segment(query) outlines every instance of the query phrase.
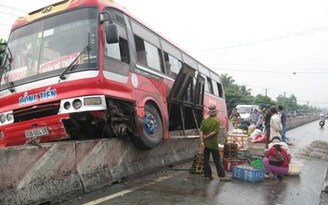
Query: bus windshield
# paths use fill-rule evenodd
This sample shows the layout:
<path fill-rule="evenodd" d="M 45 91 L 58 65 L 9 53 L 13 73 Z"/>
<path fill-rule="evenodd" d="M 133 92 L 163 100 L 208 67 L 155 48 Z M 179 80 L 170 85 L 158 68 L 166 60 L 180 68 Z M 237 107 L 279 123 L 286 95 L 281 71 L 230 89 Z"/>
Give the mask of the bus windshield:
<path fill-rule="evenodd" d="M 83 8 L 47 18 L 31 23 L 13 30 L 8 41 L 8 46 L 12 55 L 12 64 L 4 70 L 1 80 L 1 89 L 5 89 L 8 84 L 5 80 L 9 81 L 11 84 L 16 85 L 60 75 L 83 50 L 88 46 L 92 49 L 78 58 L 75 69 L 70 72 L 77 72 L 83 70 L 94 69 L 98 69 L 97 62 L 98 62 L 97 33 L 97 12 L 96 8 Z"/>

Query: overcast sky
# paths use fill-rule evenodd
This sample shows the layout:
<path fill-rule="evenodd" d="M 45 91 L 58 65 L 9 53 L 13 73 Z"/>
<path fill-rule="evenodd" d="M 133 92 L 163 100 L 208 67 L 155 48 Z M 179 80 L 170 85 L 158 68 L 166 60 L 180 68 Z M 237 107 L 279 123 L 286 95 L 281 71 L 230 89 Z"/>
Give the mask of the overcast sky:
<path fill-rule="evenodd" d="M 279 95 L 290 97 L 293 93 L 297 98 L 299 104 L 307 104 L 328 109 L 328 0 L 276 0 L 272 1 L 264 0 L 169 0 L 164 1 L 148 0 L 115 0 L 150 26 L 179 45 L 196 58 L 219 74 L 225 73 L 233 77 L 237 84 L 246 86 L 252 90 L 252 95 L 266 94 L 274 100 Z M 11 25 L 17 16 L 57 0 L 0 0 L 0 38 L 7 39 Z"/>

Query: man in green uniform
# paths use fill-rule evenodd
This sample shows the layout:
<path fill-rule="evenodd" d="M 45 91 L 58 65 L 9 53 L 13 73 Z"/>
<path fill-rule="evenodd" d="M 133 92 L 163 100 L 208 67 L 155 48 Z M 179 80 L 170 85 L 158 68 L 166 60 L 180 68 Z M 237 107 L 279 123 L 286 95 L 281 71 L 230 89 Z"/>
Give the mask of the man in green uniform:
<path fill-rule="evenodd" d="M 224 181 L 231 180 L 225 176 L 225 172 L 220 163 L 220 159 L 218 141 L 218 134 L 220 130 L 220 122 L 216 117 L 217 112 L 218 112 L 215 105 L 210 105 L 208 108 L 207 114 L 210 116 L 201 122 L 199 134 L 200 138 L 200 146 L 204 153 L 204 171 L 205 179 L 213 179 L 212 174 L 212 172 L 209 159 L 210 159 L 210 153 L 212 153 L 213 160 L 217 171 L 218 176 L 220 180 Z"/>

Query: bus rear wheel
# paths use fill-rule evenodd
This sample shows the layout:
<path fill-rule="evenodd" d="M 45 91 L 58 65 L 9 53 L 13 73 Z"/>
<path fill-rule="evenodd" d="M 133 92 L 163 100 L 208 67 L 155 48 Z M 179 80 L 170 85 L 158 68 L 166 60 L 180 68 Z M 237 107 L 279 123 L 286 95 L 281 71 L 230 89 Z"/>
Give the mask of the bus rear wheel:
<path fill-rule="evenodd" d="M 136 136 L 132 137 L 132 141 L 135 146 L 141 149 L 150 149 L 154 148 L 160 144 L 163 138 L 163 128 L 161 118 L 157 110 L 154 106 L 150 104 L 146 104 L 144 110 L 143 128 L 143 132 L 141 136 L 136 137 Z"/>

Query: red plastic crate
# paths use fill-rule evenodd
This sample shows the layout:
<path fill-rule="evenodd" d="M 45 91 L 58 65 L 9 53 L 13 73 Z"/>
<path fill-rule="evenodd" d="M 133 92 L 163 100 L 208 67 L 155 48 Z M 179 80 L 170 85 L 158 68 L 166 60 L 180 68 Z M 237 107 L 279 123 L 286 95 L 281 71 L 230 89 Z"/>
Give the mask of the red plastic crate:
<path fill-rule="evenodd" d="M 233 166 L 244 164 L 250 164 L 250 160 L 245 158 L 225 158 L 223 164 L 225 170 L 231 172 L 232 172 Z"/>

